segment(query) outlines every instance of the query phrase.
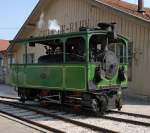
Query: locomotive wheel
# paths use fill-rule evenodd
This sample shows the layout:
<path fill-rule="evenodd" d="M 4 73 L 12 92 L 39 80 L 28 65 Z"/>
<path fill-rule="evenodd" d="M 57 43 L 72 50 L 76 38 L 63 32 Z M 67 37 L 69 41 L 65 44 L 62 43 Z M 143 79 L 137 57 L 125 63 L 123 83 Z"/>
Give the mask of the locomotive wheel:
<path fill-rule="evenodd" d="M 108 105 L 108 100 L 107 96 L 103 95 L 101 95 L 100 97 L 99 95 L 100 108 L 100 113 L 103 114 L 106 112 Z"/>
<path fill-rule="evenodd" d="M 102 115 L 104 114 L 107 109 L 108 105 L 108 100 L 107 96 L 103 95 L 99 96 L 96 96 L 96 98 L 92 98 L 91 101 L 91 105 L 92 109 L 95 113 L 99 115 L 99 114 Z"/>
<path fill-rule="evenodd" d="M 91 103 L 92 109 L 95 113 L 99 113 L 100 109 L 99 101 L 95 98 L 93 98 L 92 100 L 91 98 Z"/>
<path fill-rule="evenodd" d="M 25 92 L 23 88 L 18 88 L 18 96 L 20 97 L 20 101 L 23 103 L 25 103 L 26 99 Z"/>
<path fill-rule="evenodd" d="M 21 97 L 20 101 L 23 103 L 25 103 L 26 99 L 26 96 L 24 94 L 20 94 L 22 95 L 19 97 Z"/>
<path fill-rule="evenodd" d="M 26 100 L 22 98 L 19 100 L 23 103 L 25 103 Z"/>

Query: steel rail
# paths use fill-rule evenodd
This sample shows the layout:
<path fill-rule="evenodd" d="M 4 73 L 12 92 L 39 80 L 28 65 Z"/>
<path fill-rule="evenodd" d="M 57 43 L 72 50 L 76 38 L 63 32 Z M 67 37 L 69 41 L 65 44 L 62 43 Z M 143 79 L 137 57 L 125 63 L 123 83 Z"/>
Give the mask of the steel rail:
<path fill-rule="evenodd" d="M 1 99 L 0 100 L 5 99 L 16 100 L 20 101 L 21 99 L 18 97 L 14 97 L 4 96 L 0 96 L 0 98 L 3 98 Z M 40 105 L 36 104 L 26 103 L 22 103 L 23 105 L 28 106 L 33 106 L 38 107 Z M 17 103 L 15 101 L 8 101 L 10 102 L 14 103 L 12 102 Z"/>
<path fill-rule="evenodd" d="M 17 116 L 7 112 L 3 111 L 0 110 L 0 113 L 7 115 L 20 120 L 31 124 L 36 126 L 47 130 L 50 131 L 58 133 L 66 133 L 62 131 L 51 127 L 49 126 L 44 125 L 30 120 Z"/>
<path fill-rule="evenodd" d="M 0 98 L 13 100 L 20 100 L 20 98 L 18 97 L 14 97 L 4 96 L 0 96 Z"/>
<path fill-rule="evenodd" d="M 120 118 L 109 116 L 100 116 L 100 118 L 104 119 L 111 120 L 119 122 L 123 122 L 135 125 L 146 126 L 146 127 L 150 127 L 150 123 L 137 121 L 132 120 L 128 119 Z"/>
<path fill-rule="evenodd" d="M 44 111 L 42 111 L 29 107 L 27 107 L 20 103 L 17 103 L 5 101 L 0 100 L 0 103 L 2 103 L 16 107 L 27 110 L 35 112 L 38 114 L 40 114 L 51 117 L 61 120 L 65 122 L 74 124 L 75 125 L 89 129 L 95 131 L 107 133 L 118 133 L 118 132 L 111 130 L 103 128 L 93 125 L 89 124 L 74 120 L 66 118 L 62 116 L 57 115 L 52 113 L 48 113 Z"/>
<path fill-rule="evenodd" d="M 138 117 L 143 118 L 150 119 L 150 116 L 148 115 L 139 114 L 135 113 L 126 112 L 118 111 L 110 110 L 106 112 L 111 113 L 113 113 L 126 115 Z"/>

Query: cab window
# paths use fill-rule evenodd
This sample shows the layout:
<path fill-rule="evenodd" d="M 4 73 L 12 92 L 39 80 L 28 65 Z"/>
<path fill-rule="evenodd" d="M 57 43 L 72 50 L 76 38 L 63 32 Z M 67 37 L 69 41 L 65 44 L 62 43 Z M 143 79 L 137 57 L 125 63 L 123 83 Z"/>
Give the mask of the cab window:
<path fill-rule="evenodd" d="M 41 56 L 38 58 L 38 64 L 48 64 L 57 63 L 55 64 L 63 63 L 63 42 L 59 39 L 55 39 L 57 40 L 50 40 L 46 42 L 41 43 L 45 49 L 45 53 Z"/>
<path fill-rule="evenodd" d="M 81 37 L 76 37 L 72 38 L 68 38 L 66 42 L 65 47 L 66 51 L 65 52 L 66 62 L 69 63 L 67 62 L 72 63 L 77 63 L 84 62 L 86 61 L 85 50 L 85 40 Z"/>

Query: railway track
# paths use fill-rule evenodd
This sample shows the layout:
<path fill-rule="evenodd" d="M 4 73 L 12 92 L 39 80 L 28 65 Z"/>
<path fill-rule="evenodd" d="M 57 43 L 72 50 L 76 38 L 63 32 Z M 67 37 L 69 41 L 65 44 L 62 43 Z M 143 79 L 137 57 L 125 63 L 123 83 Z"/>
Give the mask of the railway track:
<path fill-rule="evenodd" d="M 0 98 L 4 99 L 15 100 L 20 100 L 20 98 L 18 97 L 14 97 L 4 96 L 0 96 Z"/>
<path fill-rule="evenodd" d="M 45 113 L 49 113 L 53 116 L 57 115 L 56 116 L 57 119 L 62 119 L 63 116 L 63 120 L 66 119 L 69 119 L 69 123 L 72 123 L 73 120 L 77 121 L 76 125 L 82 125 L 82 123 L 87 123 L 81 127 L 88 126 L 91 130 L 91 128 L 96 131 L 98 131 L 97 127 L 102 126 L 98 124 L 93 123 L 95 122 L 93 121 L 98 121 L 100 122 L 104 120 L 108 121 L 108 122 L 112 121 L 113 123 L 117 122 L 125 124 L 128 124 L 141 126 L 150 129 L 150 116 L 140 114 L 136 114 L 127 112 L 121 112 L 117 111 L 109 110 L 106 115 L 102 116 L 96 117 L 90 114 L 84 113 L 77 113 L 70 111 L 69 113 L 65 110 L 61 110 L 57 108 L 52 109 L 54 108 L 47 109 L 37 105 L 35 106 L 33 106 L 29 104 L 23 104 L 24 107 L 25 105 L 30 107 L 34 110 L 40 110 Z M 75 119 L 79 116 L 80 116 L 84 118 L 84 122 L 81 118 L 81 120 L 77 119 L 79 120 Z M 14 103 L 22 107 L 22 104 L 20 103 L 16 103 L 16 102 Z M 103 129 L 102 127 L 102 132 L 106 132 Z M 92 126 L 93 126 L 94 125 L 96 129 L 95 130 Z M 90 122 L 88 124 L 88 121 L 92 121 Z M 144 121 L 142 120 L 139 119 L 144 119 Z M 73 115 L 77 114 L 76 115 L 76 116 Z M 121 117 L 123 116 L 124 118 Z M 89 125 L 93 124 L 90 126 Z M 107 126 L 106 128 L 108 129 Z M 116 130 L 115 128 L 114 130 Z M 65 118 L 64 117 L 65 115 Z M 91 120 L 92 119 L 94 120 Z"/>
<path fill-rule="evenodd" d="M 20 111 L 20 108 L 15 108 L 11 106 L 6 106 L 6 105 L 1 103 L 0 106 L 1 110 L 0 108 L 0 113 L 13 117 L 24 122 L 26 122 L 30 124 L 34 125 L 43 129 L 47 129 L 46 130 L 58 133 L 64 133 L 64 132 L 58 129 L 52 128 L 52 127 L 41 124 L 29 119 L 25 118 L 26 117 L 31 115 L 32 114 L 25 115 L 23 114 L 22 116 L 19 114 L 26 113 L 30 113 L 35 114 L 26 110 L 22 110 L 22 108 Z"/>
<path fill-rule="evenodd" d="M 109 120 L 113 120 L 114 121 L 127 123 L 135 125 L 142 126 L 150 127 L 150 120 L 149 118 L 149 122 L 139 121 L 128 118 L 123 118 L 119 116 L 116 115 L 114 116 L 111 115 L 113 114 L 109 115 L 100 116 L 100 118 Z M 136 117 L 133 119 L 138 119 Z M 123 115 L 123 114 L 122 113 L 122 115 Z"/>
<path fill-rule="evenodd" d="M 82 131 L 89 132 L 87 131 L 91 132 L 91 131 L 109 133 L 116 133 L 116 131 L 114 131 L 103 128 L 89 124 L 74 120 L 70 119 L 57 115 L 50 113 L 49 113 L 35 109 L 31 108 L 27 106 L 24 106 L 24 104 L 12 102 L 1 100 L 0 101 L 0 112 L 2 113 L 13 117 L 31 124 L 35 125 L 39 127 L 47 130 L 50 131 L 58 133 L 71 132 L 75 131 L 76 132 L 80 132 Z M 49 125 L 53 125 L 54 126 L 49 126 Z M 57 124 L 58 122 L 58 126 Z M 70 128 L 71 126 L 71 130 Z"/>
<path fill-rule="evenodd" d="M 96 116 L 98 115 L 95 116 L 95 114 L 90 112 L 86 113 L 84 112 L 78 113 L 80 115 L 82 113 L 82 115 L 86 117 L 86 115 L 88 119 L 88 117 L 95 118 L 99 118 L 103 119 L 108 120 L 119 122 L 121 122 L 129 124 L 141 126 L 150 128 L 148 127 L 150 127 L 150 116 L 147 115 L 137 114 L 132 113 L 128 112 L 122 112 L 116 111 L 110 110 L 112 111 L 108 111 L 109 113 L 104 114 L 106 115 L 100 115 Z M 116 115 L 113 115 L 114 114 Z M 138 119 L 140 120 L 137 120 Z"/>
<path fill-rule="evenodd" d="M 149 115 L 137 114 L 138 113 L 125 112 L 119 111 L 109 110 L 108 113 L 113 113 L 122 115 L 126 115 L 131 116 L 143 118 L 150 119 L 150 116 Z"/>

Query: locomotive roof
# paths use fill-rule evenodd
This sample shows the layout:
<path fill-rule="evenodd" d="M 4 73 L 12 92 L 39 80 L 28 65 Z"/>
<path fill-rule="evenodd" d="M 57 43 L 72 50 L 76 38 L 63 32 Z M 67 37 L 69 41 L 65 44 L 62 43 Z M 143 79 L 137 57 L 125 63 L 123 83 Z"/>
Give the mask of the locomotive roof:
<path fill-rule="evenodd" d="M 96 33 L 95 34 L 99 33 L 100 34 L 106 34 L 109 32 L 105 30 L 92 30 L 90 31 L 81 31 L 77 32 L 65 33 L 56 34 L 44 36 L 34 37 L 27 38 L 23 39 L 15 40 L 11 40 L 10 43 L 12 44 L 26 42 L 32 42 L 39 41 L 48 40 L 55 39 L 72 36 L 76 36 L 81 35 L 82 36 L 83 35 L 92 34 Z M 126 38 L 120 35 L 117 36 L 121 36 L 119 37 L 123 38 L 127 40 Z"/>

